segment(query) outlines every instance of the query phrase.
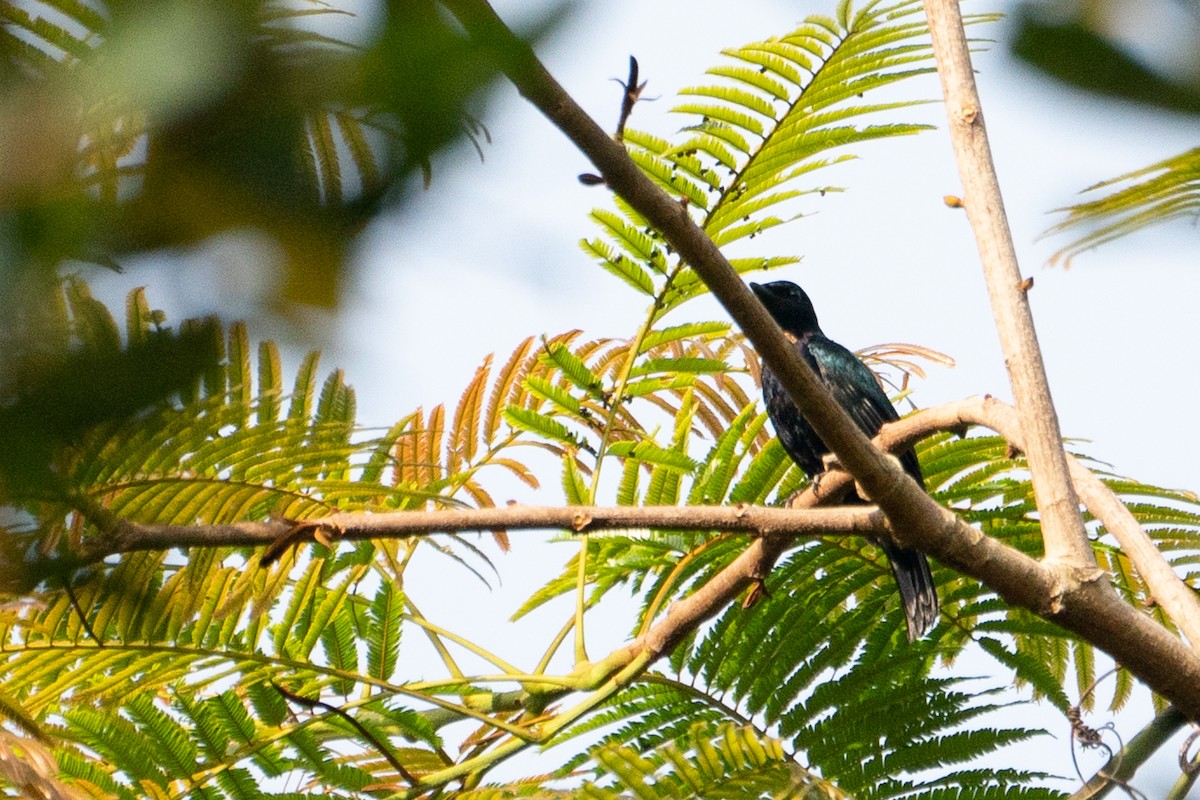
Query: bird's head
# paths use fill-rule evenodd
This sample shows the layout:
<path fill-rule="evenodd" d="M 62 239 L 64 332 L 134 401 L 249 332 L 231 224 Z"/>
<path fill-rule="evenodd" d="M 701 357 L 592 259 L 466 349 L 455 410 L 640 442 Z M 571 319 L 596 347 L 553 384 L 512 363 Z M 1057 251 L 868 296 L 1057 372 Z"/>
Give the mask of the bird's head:
<path fill-rule="evenodd" d="M 802 288 L 789 281 L 775 281 L 764 284 L 750 283 L 749 286 L 784 331 L 798 337 L 821 332 L 812 303 Z"/>

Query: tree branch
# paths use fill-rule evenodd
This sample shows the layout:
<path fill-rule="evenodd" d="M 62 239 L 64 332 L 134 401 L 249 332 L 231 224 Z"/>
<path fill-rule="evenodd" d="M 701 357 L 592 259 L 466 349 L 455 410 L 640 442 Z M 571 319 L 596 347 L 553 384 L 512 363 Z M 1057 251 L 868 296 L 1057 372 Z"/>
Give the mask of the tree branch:
<path fill-rule="evenodd" d="M 1065 585 L 1058 580 L 1060 570 L 1054 565 L 1041 563 L 955 519 L 949 548 L 935 547 L 923 537 L 920 544 L 941 560 L 986 582 L 1011 604 L 1024 606 L 1079 634 L 1108 652 L 1153 688 L 1168 697 L 1186 697 L 1191 707 L 1183 712 L 1193 717 L 1200 711 L 1200 698 L 1191 682 L 1200 677 L 1200 661 L 1163 628 L 1122 601 L 1105 581 L 1088 581 Z M 597 663 L 577 665 L 576 671 L 588 674 L 588 684 L 602 688 L 640 673 L 633 666 L 647 668 L 703 623 L 714 616 L 746 588 L 764 576 L 794 539 L 778 532 L 755 539 L 734 561 L 693 593 L 671 605 L 666 614 L 646 632 Z M 884 427 L 875 441 L 882 447 L 901 450 L 923 437 L 940 430 L 959 430 L 971 423 L 1016 428 L 1013 408 L 991 398 L 973 398 L 924 411 Z M 824 475 L 819 496 L 810 488 L 796 497 L 793 505 L 806 509 L 838 495 L 853 479 L 845 472 Z M 571 692 L 555 686 L 544 691 L 530 690 L 536 697 L 532 704 L 539 709 Z M 470 764 L 460 764 L 446 774 L 452 777 L 470 772 Z M 1097 481 L 1104 493 L 1109 490 Z"/>
<path fill-rule="evenodd" d="M 355 540 L 463 531 L 561 529 L 579 532 L 627 529 L 655 529 L 741 532 L 762 535 L 784 534 L 788 543 L 799 537 L 822 535 L 878 535 L 887 529 L 883 515 L 875 509 L 856 507 L 815 509 L 817 505 L 842 495 L 853 479 L 846 473 L 834 472 L 821 477 L 819 496 L 810 490 L 796 499 L 791 510 L 750 506 L 544 507 L 515 505 L 503 508 L 459 509 L 378 513 L 344 513 L 306 520 L 276 520 L 215 525 L 153 525 L 124 520 L 112 520 L 110 533 L 89 544 L 83 555 L 93 561 L 117 553 L 178 547 L 269 546 L 308 540 L 319 531 L 340 539 Z M 1072 457 L 1067 456 L 1072 479 L 1087 508 L 1116 539 L 1147 586 L 1151 596 L 1192 642 L 1200 642 L 1200 599 L 1178 576 L 1126 507 L 1098 477 Z M 896 453 L 937 432 L 960 430 L 970 425 L 982 425 L 996 432 L 1018 451 L 1026 448 L 1014 408 L 996 399 L 975 397 L 923 410 L 884 427 L 874 441 L 881 449 Z"/>
<path fill-rule="evenodd" d="M 815 509 L 785 509 L 741 504 L 734 506 L 650 506 L 608 507 L 586 506 L 547 507 L 514 505 L 501 508 L 455 509 L 432 511 L 400 511 L 381 513 L 347 512 L 306 520 L 278 520 L 211 525 L 155 525 L 123 520 L 116 522 L 110 533 L 85 549 L 86 559 L 95 561 L 116 553 L 190 547 L 267 546 L 311 540 L 315 534 L 348 541 L 462 531 L 563 529 L 579 533 L 606 530 L 659 528 L 675 530 L 743 532 L 792 540 L 799 536 L 878 535 L 887 530 L 882 512 L 868 506 Z"/>
<path fill-rule="evenodd" d="M 935 57 L 944 93 L 950 134 L 965 195 L 964 205 L 975 235 L 998 332 L 1015 399 L 1041 522 L 1046 557 L 1087 571 L 1097 567 L 1079 510 L 1079 501 L 1070 481 L 1055 407 L 1052 400 L 1024 284 L 1020 272 L 988 141 L 958 0 L 924 0 Z"/>
<path fill-rule="evenodd" d="M 548 680 L 505 695 L 505 708 L 540 708 L 589 686 L 594 697 L 605 697 L 644 670 L 750 586 L 766 577 L 779 557 L 802 535 L 878 534 L 888 528 L 880 510 L 870 507 L 814 508 L 841 495 L 854 479 L 846 472 L 831 472 L 822 477 L 819 493 L 811 487 L 793 499 L 790 509 L 755 507 L 510 507 L 495 509 L 393 512 L 382 514 L 347 513 L 294 523 L 283 521 L 210 526 L 156 526 L 118 521 L 105 541 L 106 553 L 118 545 L 127 550 L 190 546 L 273 544 L 321 529 L 348 539 L 466 530 L 545 528 L 588 530 L 644 528 L 747 531 L 760 533 L 736 559 L 693 593 L 675 602 L 646 632 L 598 662 L 577 665 L 572 689 Z M 1158 625 L 1120 600 L 1105 582 L 1060 582 L 1058 571 L 988 537 L 943 509 L 949 519 L 945 528 L 918 536 L 918 544 L 942 561 L 985 582 L 1011 604 L 1026 607 L 1077 633 L 1106 651 L 1166 697 L 1188 704 L 1184 713 L 1200 715 L 1200 700 L 1195 689 L 1200 677 L 1200 661 Z M 874 441 L 881 449 L 904 450 L 935 431 L 960 431 L 970 424 L 987 425 L 1020 449 L 1022 444 L 1013 407 L 991 398 L 972 398 L 919 412 L 884 427 Z M 470 772 L 476 762 L 470 760 L 427 779 L 436 784 Z M 1111 496 L 1110 490 L 1079 466 L 1094 483 L 1083 495 Z M 1115 533 L 1124 523 L 1107 519 L 1103 502 L 1093 512 Z M 515 740 L 505 747 L 518 750 L 529 742 Z"/>
<path fill-rule="evenodd" d="M 1151 597 L 1192 643 L 1200 642 L 1200 598 L 1177 574 L 1122 501 L 1089 469 L 1068 454 L 1066 458 L 1074 488 L 1092 514 L 1117 541 L 1146 585 Z M 1024 451 L 1024 442 L 1016 410 L 1010 405 L 991 397 L 972 397 L 960 401 L 926 409 L 883 427 L 874 441 L 882 449 L 889 452 L 902 451 L 933 433 L 959 431 L 971 425 L 980 425 L 992 429 L 1017 450 Z M 822 493 L 837 493 L 852 480 L 845 472 L 822 477 L 821 483 Z M 945 561 L 940 551 L 922 540 L 917 543 L 923 550 Z M 986 583 L 991 583 L 985 573 L 977 576 Z"/>

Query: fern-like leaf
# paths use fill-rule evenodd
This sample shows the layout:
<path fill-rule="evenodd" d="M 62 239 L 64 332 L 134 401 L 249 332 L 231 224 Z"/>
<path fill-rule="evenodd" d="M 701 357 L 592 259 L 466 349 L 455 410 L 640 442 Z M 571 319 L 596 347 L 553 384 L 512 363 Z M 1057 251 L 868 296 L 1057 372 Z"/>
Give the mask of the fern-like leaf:
<path fill-rule="evenodd" d="M 1180 218 L 1195 218 L 1200 212 L 1200 147 L 1148 166 L 1096 184 L 1083 191 L 1095 198 L 1058 210 L 1066 213 L 1066 218 L 1048 230 L 1047 235 L 1088 227 L 1093 228 L 1052 255 L 1051 263 L 1062 261 L 1066 267 L 1082 252 L 1149 227 Z"/>

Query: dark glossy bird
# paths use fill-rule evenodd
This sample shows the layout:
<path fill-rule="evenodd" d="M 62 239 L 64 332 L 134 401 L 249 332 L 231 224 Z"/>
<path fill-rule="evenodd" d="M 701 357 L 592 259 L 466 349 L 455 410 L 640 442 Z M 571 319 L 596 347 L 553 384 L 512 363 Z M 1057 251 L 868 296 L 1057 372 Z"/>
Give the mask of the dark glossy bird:
<path fill-rule="evenodd" d="M 873 437 L 884 423 L 898 419 L 898 415 L 870 369 L 849 350 L 826 337 L 820 328 L 812 303 L 803 289 L 788 280 L 762 284 L 750 283 L 751 288 L 834 398 L 868 437 Z M 762 380 L 764 399 L 770 419 L 785 450 L 811 479 L 825 470 L 824 458 L 830 451 L 802 415 L 775 374 L 763 363 Z M 902 547 L 885 537 L 877 543 L 888 556 L 902 599 L 910 642 L 924 634 L 937 620 L 939 604 L 928 562 L 922 552 Z M 904 471 L 924 488 L 923 478 L 915 452 L 911 448 L 898 456 Z M 862 499 L 852 493 L 846 502 L 863 503 Z"/>

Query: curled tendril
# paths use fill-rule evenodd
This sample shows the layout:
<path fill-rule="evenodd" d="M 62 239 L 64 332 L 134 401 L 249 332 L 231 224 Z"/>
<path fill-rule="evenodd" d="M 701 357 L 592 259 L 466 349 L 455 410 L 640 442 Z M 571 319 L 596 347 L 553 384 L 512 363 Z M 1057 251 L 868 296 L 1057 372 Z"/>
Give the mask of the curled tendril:
<path fill-rule="evenodd" d="M 1102 770 L 1098 775 L 1122 788 L 1133 800 L 1147 800 L 1146 796 L 1127 782 L 1114 777 L 1119 773 L 1124 749 L 1124 742 L 1111 721 L 1097 728 L 1091 727 L 1083 721 L 1082 705 L 1100 682 L 1116 673 L 1118 668 L 1114 667 L 1096 678 L 1088 688 L 1081 694 L 1078 704 L 1070 707 L 1066 714 L 1071 726 L 1071 757 L 1077 775 L 1083 785 L 1088 783 L 1079 766 L 1075 744 L 1079 742 L 1086 749 L 1101 749 L 1107 754 L 1109 763 L 1113 763 L 1111 770 Z M 1104 740 L 1104 734 L 1110 734 L 1117 740 L 1118 748 L 1115 752 Z M 1198 754 L 1197 768 L 1200 768 L 1200 754 Z M 1199 730 L 1196 735 L 1200 736 Z"/>
<path fill-rule="evenodd" d="M 1194 755 L 1188 755 L 1193 745 L 1200 737 L 1200 727 L 1193 726 L 1193 730 L 1180 746 L 1178 757 L 1179 766 L 1182 773 L 1189 776 L 1193 776 L 1200 772 L 1200 750 Z"/>

